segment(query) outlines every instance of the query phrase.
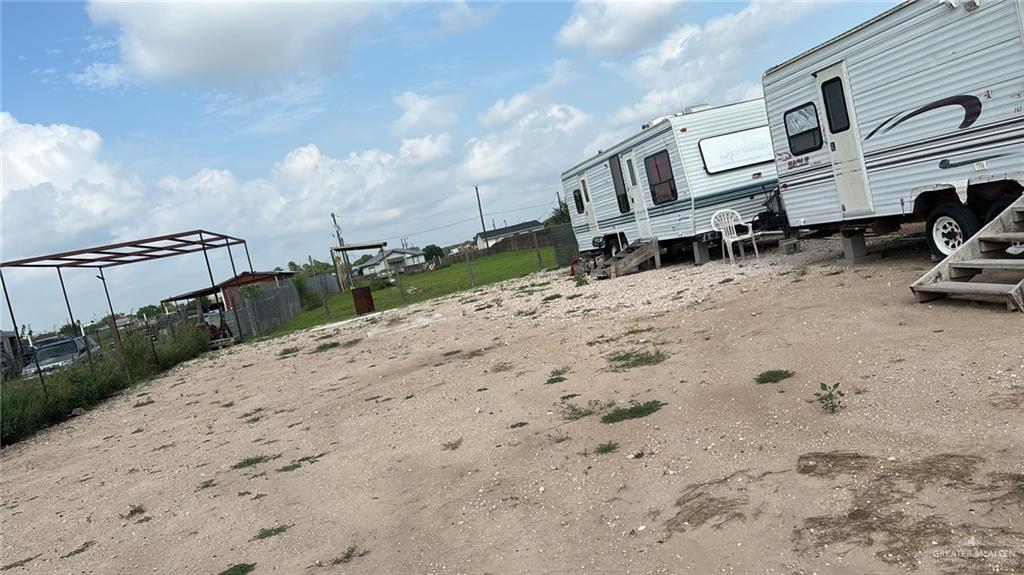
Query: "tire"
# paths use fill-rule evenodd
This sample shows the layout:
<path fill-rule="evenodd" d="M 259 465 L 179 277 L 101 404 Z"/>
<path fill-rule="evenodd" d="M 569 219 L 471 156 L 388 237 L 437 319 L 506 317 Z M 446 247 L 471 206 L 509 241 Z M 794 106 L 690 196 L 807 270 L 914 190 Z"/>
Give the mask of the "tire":
<path fill-rule="evenodd" d="M 987 224 L 992 221 L 1019 198 L 1016 196 L 1007 195 L 994 202 L 987 212 L 984 222 Z"/>
<path fill-rule="evenodd" d="M 929 215 L 927 223 L 926 234 L 930 250 L 934 256 L 943 259 L 949 255 L 980 230 L 981 224 L 977 215 L 968 207 L 958 203 L 947 203 L 934 208 Z"/>

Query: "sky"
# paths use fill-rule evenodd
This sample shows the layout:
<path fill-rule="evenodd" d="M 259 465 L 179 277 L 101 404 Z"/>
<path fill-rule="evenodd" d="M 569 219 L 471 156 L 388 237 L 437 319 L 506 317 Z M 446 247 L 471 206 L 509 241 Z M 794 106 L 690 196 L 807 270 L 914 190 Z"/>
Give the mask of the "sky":
<path fill-rule="evenodd" d="M 648 120 L 701 103 L 716 105 L 760 97 L 763 71 L 885 10 L 889 3 L 858 2 L 620 3 L 611 2 L 405 3 L 76 3 L 4 1 L 0 6 L 0 260 L 12 259 L 200 228 L 246 238 L 257 271 L 312 257 L 327 261 L 334 236 L 330 213 L 337 213 L 346 241 L 449 245 L 470 239 L 480 228 L 474 186 L 479 187 L 487 228 L 544 218 L 555 205 L 562 171 L 635 132 Z M 123 312 L 210 284 L 201 254 L 108 269 L 107 278 L 115 308 Z M 4 275 L 18 322 L 41 331 L 68 321 L 55 270 L 6 269 Z M 75 315 L 84 322 L 108 313 L 101 283 L 90 270 L 67 270 L 65 278 Z M 220 249 L 210 255 L 216 281 L 232 276 L 227 253 Z M 0 326 L 12 325 L 5 309 Z"/>

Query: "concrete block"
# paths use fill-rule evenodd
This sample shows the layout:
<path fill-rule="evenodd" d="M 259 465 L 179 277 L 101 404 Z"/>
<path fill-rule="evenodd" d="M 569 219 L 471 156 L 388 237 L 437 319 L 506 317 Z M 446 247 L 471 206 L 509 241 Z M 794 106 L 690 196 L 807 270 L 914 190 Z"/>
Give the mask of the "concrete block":
<path fill-rule="evenodd" d="M 780 241 L 779 245 L 781 252 L 787 255 L 792 255 L 803 251 L 803 247 L 801 243 L 798 239 L 787 239 Z"/>
<path fill-rule="evenodd" d="M 709 246 L 707 242 L 694 240 L 692 244 L 694 256 L 695 264 L 700 265 L 710 262 L 711 259 Z"/>

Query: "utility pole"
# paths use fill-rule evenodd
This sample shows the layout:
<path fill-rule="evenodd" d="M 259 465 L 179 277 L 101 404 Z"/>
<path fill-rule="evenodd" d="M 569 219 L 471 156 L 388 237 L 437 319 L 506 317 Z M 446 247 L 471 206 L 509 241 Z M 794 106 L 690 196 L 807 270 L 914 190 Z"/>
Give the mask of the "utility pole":
<path fill-rule="evenodd" d="M 482 232 L 486 236 L 486 227 L 484 219 L 482 210 L 482 206 L 480 198 L 478 186 L 474 186 L 476 193 L 476 197 L 478 205 L 478 209 L 479 213 Z"/>
<path fill-rule="evenodd" d="M 344 291 L 346 283 L 350 290 L 352 286 L 351 268 L 347 251 L 342 251 L 342 259 L 344 263 L 346 281 L 342 282 L 342 274 L 338 267 L 337 259 L 332 250 L 332 260 L 334 261 L 338 277 L 339 287 Z M 339 247 L 345 246 L 341 233 L 341 229 L 335 215 L 332 211 L 331 215 Z"/>

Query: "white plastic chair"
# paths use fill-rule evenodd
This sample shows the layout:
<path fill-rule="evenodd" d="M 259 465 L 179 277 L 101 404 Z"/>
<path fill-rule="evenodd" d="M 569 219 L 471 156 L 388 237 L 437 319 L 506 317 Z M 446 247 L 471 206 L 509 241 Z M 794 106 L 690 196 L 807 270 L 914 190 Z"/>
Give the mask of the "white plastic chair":
<path fill-rule="evenodd" d="M 743 222 L 741 216 L 737 211 L 730 209 L 723 209 L 714 213 L 711 218 L 712 229 L 721 233 L 722 239 L 722 254 L 723 260 L 727 251 L 731 263 L 735 264 L 733 248 L 733 243 L 739 243 L 741 258 L 745 260 L 745 251 L 743 245 L 743 241 L 748 239 L 752 242 L 755 253 L 755 257 L 759 259 L 759 253 L 752 225 Z M 741 234 L 736 229 L 741 226 L 747 229 L 746 233 Z"/>

